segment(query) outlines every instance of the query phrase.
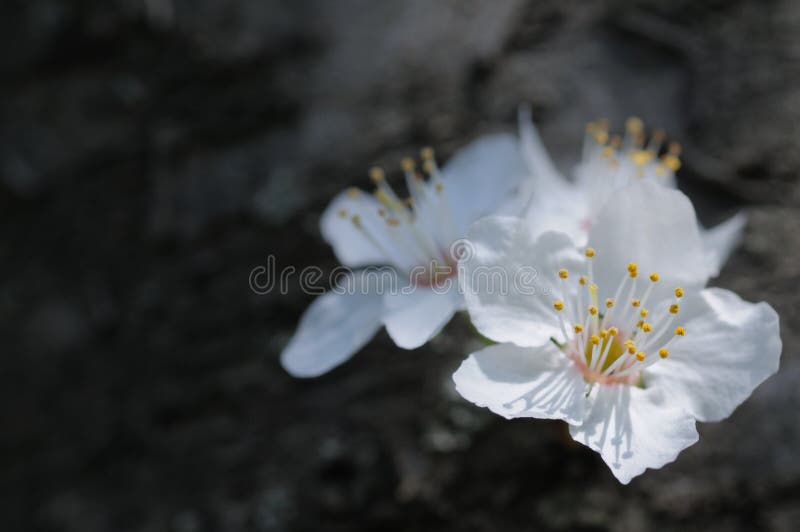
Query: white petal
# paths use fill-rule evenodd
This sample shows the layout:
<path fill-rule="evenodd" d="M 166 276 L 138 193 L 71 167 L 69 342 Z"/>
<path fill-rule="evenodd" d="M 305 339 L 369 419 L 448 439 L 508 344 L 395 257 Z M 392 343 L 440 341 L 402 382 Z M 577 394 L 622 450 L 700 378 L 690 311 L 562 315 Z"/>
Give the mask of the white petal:
<path fill-rule="evenodd" d="M 655 388 L 644 389 L 625 385 L 597 385 L 592 393 L 589 415 L 580 426 L 570 425 L 570 433 L 574 439 L 598 452 L 619 481 L 625 485 L 648 468 L 657 469 L 675 460 L 680 452 L 698 440 L 694 419 L 681 408 L 674 406 L 663 390 Z"/>
<path fill-rule="evenodd" d="M 585 246 L 587 242 L 589 229 L 591 225 L 591 214 L 588 208 L 589 198 L 584 194 L 585 190 L 573 185 L 567 185 L 558 191 L 544 189 L 538 194 L 534 193 L 524 215 L 529 224 L 532 234 L 537 235 L 549 231 L 557 231 L 566 233 L 573 241 L 576 246 Z M 535 181 L 531 180 L 525 185 L 527 187 L 536 185 Z"/>
<path fill-rule="evenodd" d="M 508 343 L 491 346 L 470 355 L 453 375 L 457 391 L 466 399 L 508 419 L 528 417 L 547 419 L 562 419 L 572 423 L 578 423 L 583 419 L 586 400 L 584 396 L 586 386 L 580 371 L 551 343 L 535 348 L 523 348 Z"/>
<path fill-rule="evenodd" d="M 492 214 L 510 200 L 517 191 L 520 182 L 526 175 L 526 168 L 520 152 L 519 143 L 513 135 L 505 134 L 494 134 L 479 138 L 458 152 L 454 156 L 442 169 L 442 179 L 449 203 L 454 215 L 456 228 L 460 235 L 464 235 L 471 223 L 481 217 Z"/>
<path fill-rule="evenodd" d="M 562 233 L 547 232 L 534 239 L 525 221 L 516 218 L 490 217 L 477 221 L 471 228 L 467 239 L 470 243 L 471 257 L 459 262 L 459 279 L 473 323 L 483 335 L 497 342 L 511 342 L 521 346 L 538 346 L 555 337 L 563 341 L 556 313 L 552 306 L 555 299 L 566 299 L 562 293 L 557 271 L 563 267 L 580 275 L 576 270 L 582 260 L 568 236 Z M 578 283 L 569 283 L 570 288 Z"/>
<path fill-rule="evenodd" d="M 663 388 L 674 403 L 683 407 L 700 421 L 717 421 L 728 417 L 738 405 L 748 398 L 756 387 L 778 369 L 781 350 L 778 315 L 767 303 L 750 303 L 742 300 L 734 292 L 711 287 L 694 296 L 686 294 L 676 321 L 686 327 L 686 336 L 676 339 L 669 349 L 669 358 L 654 365 L 646 376 L 646 386 Z"/>
<path fill-rule="evenodd" d="M 521 106 L 518 115 L 518 123 L 522 154 L 530 172 L 532 179 L 536 182 L 545 190 L 551 187 L 559 187 L 567 184 L 567 181 L 557 169 L 551 159 L 532 120 L 529 106 Z"/>
<path fill-rule="evenodd" d="M 741 240 L 742 233 L 747 221 L 747 216 L 741 212 L 710 229 L 701 231 L 701 234 L 708 254 L 708 258 L 713 275 L 717 275 L 733 251 Z"/>
<path fill-rule="evenodd" d="M 295 334 L 281 354 L 281 363 L 285 370 L 295 377 L 315 377 L 325 373 L 347 360 L 370 340 L 381 326 L 382 301 L 374 282 L 367 280 L 362 285 L 360 273 L 348 276 L 349 282 L 342 282 L 339 286 L 352 288 L 343 293 L 329 292 L 317 298 L 303 314 Z"/>
<path fill-rule="evenodd" d="M 678 284 L 686 288 L 703 288 L 710 274 L 705 249 L 699 232 L 694 209 L 690 201 L 683 193 L 652 183 L 643 182 L 624 188 L 601 208 L 589 232 L 589 245 L 596 248 L 597 254 L 594 260 L 594 271 L 602 296 L 607 297 L 613 294 L 629 262 L 636 262 L 644 281 L 650 272 L 659 272 L 662 281 L 656 286 L 668 292 Z"/>
<path fill-rule="evenodd" d="M 418 287 L 411 289 L 406 293 L 402 290 L 397 290 L 385 293 L 383 298 L 384 310 L 384 321 L 387 331 L 397 346 L 406 349 L 414 349 L 420 347 L 440 332 L 443 327 L 449 322 L 455 312 L 461 307 L 462 298 L 458 291 L 457 283 L 453 282 L 450 289 L 444 293 L 439 293 L 427 287 Z"/>
<path fill-rule="evenodd" d="M 380 207 L 379 203 L 375 198 L 368 194 L 360 192 L 354 197 L 347 191 L 335 197 L 323 213 L 320 222 L 320 227 L 323 238 L 331 245 L 339 261 L 345 266 L 354 267 L 382 264 L 391 264 L 391 257 L 366 237 L 364 232 L 356 228 L 352 220 L 352 215 L 358 215 L 362 220 L 362 224 L 369 224 L 370 228 L 379 236 L 378 242 L 384 246 L 391 245 L 391 240 L 385 233 L 385 222 L 378 219 L 377 212 Z"/>

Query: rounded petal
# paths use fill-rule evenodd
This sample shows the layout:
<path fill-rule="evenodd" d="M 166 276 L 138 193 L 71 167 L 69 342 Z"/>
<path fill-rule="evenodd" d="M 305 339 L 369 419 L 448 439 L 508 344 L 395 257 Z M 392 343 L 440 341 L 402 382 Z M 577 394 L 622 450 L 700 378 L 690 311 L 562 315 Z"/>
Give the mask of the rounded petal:
<path fill-rule="evenodd" d="M 383 297 L 383 318 L 387 331 L 397 346 L 406 349 L 414 349 L 420 347 L 441 331 L 461 305 L 461 296 L 458 291 L 457 283 L 453 283 L 448 291 L 443 293 L 427 287 L 407 287 L 403 290 L 388 292 Z"/>
<path fill-rule="evenodd" d="M 483 216 L 491 215 L 513 197 L 521 181 L 526 175 L 526 170 L 517 139 L 511 134 L 493 134 L 481 137 L 459 151 L 454 156 L 442 169 L 442 179 L 457 229 L 460 235 L 464 235 L 472 222 Z"/>
<path fill-rule="evenodd" d="M 348 277 L 349 281 L 340 283 L 340 289 L 329 292 L 317 298 L 303 314 L 296 332 L 280 356 L 281 364 L 288 373 L 295 377 L 314 377 L 324 374 L 347 360 L 373 337 L 381 325 L 382 300 L 373 282 L 358 282 L 362 277 L 356 274 Z"/>
<path fill-rule="evenodd" d="M 723 289 L 711 288 L 693 296 L 689 293 L 682 303 L 677 322 L 686 327 L 686 336 L 676 339 L 669 349 L 670 357 L 652 366 L 646 376 L 646 385 L 664 389 L 673 403 L 680 405 L 700 421 L 717 421 L 728 417 L 738 405 L 748 398 L 758 385 L 777 371 L 782 347 L 779 332 L 779 317 L 770 305 L 763 302 L 755 304 L 744 301 L 734 293 Z"/>
<path fill-rule="evenodd" d="M 478 221 L 472 226 L 467 240 L 470 246 L 467 255 L 459 264 L 459 279 L 471 319 L 482 335 L 498 342 L 511 342 L 521 346 L 537 346 L 545 343 L 552 337 L 563 339 L 557 315 L 552 306 L 555 299 L 565 299 L 557 271 L 563 267 L 573 272 L 582 267 L 581 257 L 569 237 L 563 233 L 547 232 L 534 239 L 526 222 L 518 218 L 490 217 Z"/>
<path fill-rule="evenodd" d="M 640 273 L 645 276 L 651 272 L 658 272 L 661 278 L 656 293 L 661 289 L 672 290 L 676 284 L 686 287 L 703 288 L 710 274 L 706 253 L 698 228 L 694 209 L 690 201 L 682 192 L 647 182 L 643 182 L 624 188 L 600 209 L 589 233 L 589 245 L 596 249 L 594 269 L 596 281 L 604 298 L 614 292 L 629 262 L 637 262 Z"/>
<path fill-rule="evenodd" d="M 320 221 L 320 228 L 323 238 L 331 245 L 338 260 L 345 266 L 354 267 L 383 264 L 391 264 L 391 257 L 366 236 L 363 230 L 358 229 L 353 222 L 352 216 L 357 215 L 362 219 L 362 224 L 368 224 L 373 231 L 377 231 L 379 240 L 384 246 L 391 245 L 391 239 L 385 233 L 385 223 L 378 219 L 379 202 L 373 197 L 356 189 L 352 189 L 341 193 L 333 199 L 322 215 Z"/>
<path fill-rule="evenodd" d="M 681 408 L 675 406 L 662 389 L 654 388 L 642 389 L 634 386 L 620 385 L 597 385 L 592 393 L 590 411 L 585 421 L 580 425 L 570 425 L 570 433 L 574 439 L 599 453 L 614 475 L 621 483 L 626 484 L 649 468 L 657 469 L 675 460 L 680 452 L 698 440 L 694 418 Z"/>
<path fill-rule="evenodd" d="M 584 416 L 586 385 L 580 372 L 551 342 L 535 348 L 525 348 L 506 343 L 491 346 L 470 355 L 453 375 L 457 391 L 466 399 L 508 419 L 526 417 L 549 419 L 562 419 L 572 423 L 580 423 Z"/>
<path fill-rule="evenodd" d="M 712 275 L 717 275 L 733 251 L 741 240 L 742 233 L 747 221 L 747 216 L 740 212 L 727 220 L 707 230 L 701 230 L 701 235 L 708 254 L 708 258 Z"/>

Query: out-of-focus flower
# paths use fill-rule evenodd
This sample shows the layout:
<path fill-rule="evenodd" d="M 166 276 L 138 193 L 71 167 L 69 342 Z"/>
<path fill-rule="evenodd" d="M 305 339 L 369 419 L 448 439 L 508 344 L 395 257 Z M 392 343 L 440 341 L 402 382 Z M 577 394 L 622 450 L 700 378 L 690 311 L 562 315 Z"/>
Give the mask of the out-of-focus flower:
<path fill-rule="evenodd" d="M 383 170 L 374 167 L 369 174 L 377 189 L 371 194 L 353 188 L 337 196 L 322 215 L 321 232 L 343 265 L 352 269 L 373 265 L 387 265 L 391 273 L 361 270 L 346 276 L 338 288 L 316 299 L 302 317 L 297 331 L 281 355 L 282 366 L 296 377 L 313 377 L 324 373 L 348 359 L 375 335 L 383 324 L 397 346 L 407 349 L 418 348 L 439 332 L 456 311 L 464 308 L 463 295 L 458 291 L 456 264 L 462 251 L 458 245 L 471 223 L 483 216 L 492 214 L 518 192 L 518 184 L 527 172 L 516 137 L 509 135 L 490 135 L 477 140 L 459 152 L 440 171 L 430 148 L 421 150 L 422 166 L 429 179 L 425 180 L 417 171 L 414 160 L 407 159 L 402 162 L 409 197 L 401 199 L 385 179 Z"/>
<path fill-rule="evenodd" d="M 681 451 L 698 440 L 694 422 L 724 420 L 765 379 L 778 369 L 781 346 L 777 314 L 767 303 L 747 303 L 730 291 L 716 288 L 703 289 L 710 273 L 692 205 L 682 193 L 647 182 L 621 189 L 617 197 L 598 212 L 587 237 L 589 246 L 581 254 L 565 233 L 547 232 L 535 237 L 524 220 L 495 216 L 477 221 L 468 235 L 476 253 L 460 270 L 470 316 L 480 333 L 499 343 L 470 355 L 452 377 L 461 396 L 507 418 L 529 417 L 567 420 L 573 438 L 598 452 L 622 484 L 650 468 L 658 468 L 674 460 Z M 536 267 L 535 294 L 528 289 L 496 290 L 478 273 L 492 267 L 510 276 L 527 265 Z"/>
<path fill-rule="evenodd" d="M 588 233 L 601 207 L 610 199 L 620 193 L 620 189 L 635 182 L 652 182 L 671 188 L 676 188 L 675 172 L 681 167 L 681 146 L 673 141 L 664 148 L 665 134 L 663 130 L 654 130 L 647 138 L 642 120 L 632 117 L 626 121 L 624 137 L 611 135 L 608 122 L 603 120 L 589 124 L 586 129 L 582 157 L 576 168 L 573 182 L 566 179 L 554 166 L 531 119 L 527 108 L 522 108 L 519 117 L 520 135 L 523 154 L 530 170 L 530 179 L 526 180 L 522 196 L 527 198 L 526 216 L 534 232 L 539 233 L 549 230 L 567 232 L 579 246 L 585 244 Z M 717 275 L 740 239 L 746 220 L 745 213 L 739 213 L 709 230 L 700 229 L 712 275 Z"/>

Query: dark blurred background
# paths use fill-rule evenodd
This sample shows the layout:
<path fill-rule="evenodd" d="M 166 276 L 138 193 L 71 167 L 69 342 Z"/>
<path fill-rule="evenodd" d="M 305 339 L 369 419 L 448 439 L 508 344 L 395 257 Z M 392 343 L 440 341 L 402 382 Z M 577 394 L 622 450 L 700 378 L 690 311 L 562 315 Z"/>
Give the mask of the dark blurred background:
<path fill-rule="evenodd" d="M 151 532 L 371 530 L 459 531 L 796 530 L 800 519 L 800 363 L 797 350 L 800 238 L 800 4 L 791 0 L 753 1 L 406 0 L 402 1 L 332 0 L 5 0 L 0 6 L 0 335 L 0 449 L 1 531 Z M 383 332 L 349 363 L 316 381 L 293 380 L 278 365 L 278 355 L 311 298 L 292 283 L 289 294 L 255 295 L 248 286 L 248 273 L 274 253 L 279 265 L 335 267 L 334 255 L 318 235 L 318 216 L 331 196 L 347 185 L 365 185 L 369 165 L 392 167 L 423 145 L 434 145 L 443 160 L 480 133 L 513 129 L 517 104 L 529 101 L 548 145 L 565 170 L 576 161 L 585 121 L 608 116 L 618 125 L 630 113 L 666 130 L 686 148 L 680 184 L 696 200 L 702 220 L 715 223 L 741 205 L 751 213 L 745 241 L 715 283 L 772 304 L 782 317 L 783 368 L 727 421 L 701 425 L 701 439 L 673 464 L 620 487 L 597 455 L 569 441 L 563 423 L 505 421 L 456 397 L 449 377 L 471 347 L 469 326 L 457 318 L 436 341 L 414 352 L 399 352 Z"/>

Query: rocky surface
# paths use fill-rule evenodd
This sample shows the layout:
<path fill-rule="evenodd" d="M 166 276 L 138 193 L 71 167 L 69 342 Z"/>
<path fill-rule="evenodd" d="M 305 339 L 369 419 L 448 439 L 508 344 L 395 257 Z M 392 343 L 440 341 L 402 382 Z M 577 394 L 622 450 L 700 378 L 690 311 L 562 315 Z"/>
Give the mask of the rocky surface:
<path fill-rule="evenodd" d="M 791 0 L 638 2 L 522 1 L 209 0 L 11 1 L 0 6 L 0 242 L 0 327 L 6 346 L 0 361 L 0 477 L 2 530 L 61 531 L 382 530 L 704 530 L 795 530 L 800 502 L 798 316 L 800 245 L 800 8 Z M 513 129 L 515 106 L 528 101 L 562 167 L 574 162 L 585 121 L 605 115 L 618 124 L 631 113 L 664 127 L 686 147 L 680 185 L 696 200 L 705 223 L 716 222 L 741 205 L 751 212 L 745 241 L 716 283 L 775 306 L 782 318 L 783 368 L 727 421 L 701 426 L 702 438 L 672 465 L 619 487 L 596 455 L 570 442 L 561 423 L 505 422 L 455 397 L 449 377 L 468 349 L 469 325 L 457 319 L 429 347 L 399 353 L 382 332 L 356 359 L 319 380 L 293 381 L 276 360 L 309 298 L 291 283 L 288 294 L 255 295 L 248 287 L 248 273 L 274 253 L 280 266 L 336 265 L 316 226 L 327 199 L 344 186 L 366 184 L 364 169 L 375 163 L 390 166 L 422 145 L 434 145 L 444 158 L 480 133 Z"/>

